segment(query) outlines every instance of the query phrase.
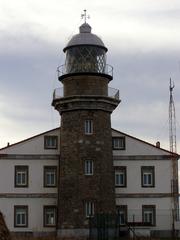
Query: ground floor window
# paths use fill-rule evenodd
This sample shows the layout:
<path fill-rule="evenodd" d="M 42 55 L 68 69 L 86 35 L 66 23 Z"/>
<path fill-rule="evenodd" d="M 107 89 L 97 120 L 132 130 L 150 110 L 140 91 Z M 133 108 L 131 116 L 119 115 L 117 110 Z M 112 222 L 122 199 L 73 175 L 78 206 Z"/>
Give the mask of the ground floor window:
<path fill-rule="evenodd" d="M 17 227 L 28 227 L 28 206 L 14 206 L 14 226 Z"/>
<path fill-rule="evenodd" d="M 94 216 L 94 202 L 92 201 L 86 201 L 85 204 L 85 216 L 88 217 Z"/>
<path fill-rule="evenodd" d="M 56 224 L 56 206 L 44 206 L 44 227 L 54 227 Z"/>
<path fill-rule="evenodd" d="M 156 223 L 156 210 L 155 205 L 143 205 L 142 208 L 142 216 L 143 222 L 145 225 L 149 225 L 154 226 Z"/>
<path fill-rule="evenodd" d="M 117 207 L 118 221 L 119 225 L 125 225 L 127 222 L 127 205 L 121 205 Z"/>

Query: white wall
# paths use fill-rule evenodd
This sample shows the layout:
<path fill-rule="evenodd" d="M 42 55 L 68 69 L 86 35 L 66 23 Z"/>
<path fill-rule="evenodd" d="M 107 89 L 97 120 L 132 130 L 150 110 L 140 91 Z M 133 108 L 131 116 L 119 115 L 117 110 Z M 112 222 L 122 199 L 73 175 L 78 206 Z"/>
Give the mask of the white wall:
<path fill-rule="evenodd" d="M 36 198 L 32 199 L 26 198 L 12 198 L 8 199 L 4 198 L 0 198 L 0 209 L 3 214 L 5 218 L 5 220 L 10 231 L 21 231 L 26 232 L 31 231 L 35 232 L 37 231 L 42 232 L 55 231 L 55 227 L 51 228 L 50 227 L 46 228 L 43 227 L 43 206 L 48 205 L 57 205 L 57 201 L 56 199 L 46 198 Z M 14 205 L 27 205 L 29 214 L 28 221 L 28 227 L 26 228 L 14 228 Z"/>
<path fill-rule="evenodd" d="M 57 188 L 44 188 L 43 185 L 44 176 L 43 173 L 43 167 L 48 165 L 53 166 L 58 166 L 58 161 L 56 160 L 15 160 L 6 160 L 0 159 L 0 193 L 55 193 L 57 192 Z M 29 187 L 21 188 L 16 188 L 14 187 L 14 183 L 15 165 L 25 165 L 29 166 Z"/>
<path fill-rule="evenodd" d="M 153 227 L 153 230 L 159 229 L 157 230 L 168 230 L 172 229 L 172 221 L 171 198 L 124 198 L 117 198 L 116 200 L 116 204 L 119 205 L 128 205 L 128 221 L 133 221 L 133 214 L 134 216 L 134 220 L 138 222 L 142 222 L 142 205 L 156 205 L 156 225 L 157 226 Z"/>
<path fill-rule="evenodd" d="M 139 161 L 133 160 L 126 160 L 124 161 L 114 161 L 114 166 L 126 166 L 127 168 L 127 187 L 125 188 L 116 188 L 116 193 L 171 193 L 171 189 L 172 169 L 172 161 L 168 160 L 147 160 L 143 161 L 137 160 Z M 147 188 L 143 187 L 142 189 L 141 184 L 141 166 L 154 166 L 155 170 L 155 187 Z"/>
<path fill-rule="evenodd" d="M 16 144 L 11 145 L 8 147 L 1 150 L 0 151 L 1 154 L 5 153 L 6 154 L 59 154 L 60 148 L 60 130 L 59 128 L 54 130 L 46 132 L 43 134 L 38 135 Z M 44 136 L 46 136 L 47 135 L 53 135 L 58 136 L 58 148 L 56 149 L 44 149 Z"/>

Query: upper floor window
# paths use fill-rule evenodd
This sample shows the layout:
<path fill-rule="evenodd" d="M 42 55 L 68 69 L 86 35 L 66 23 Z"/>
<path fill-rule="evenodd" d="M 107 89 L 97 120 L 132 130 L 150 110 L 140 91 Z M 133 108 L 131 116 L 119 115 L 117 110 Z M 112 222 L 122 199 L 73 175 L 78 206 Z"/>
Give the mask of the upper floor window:
<path fill-rule="evenodd" d="M 92 201 L 86 201 L 85 204 L 85 216 L 88 217 L 94 216 L 94 202 Z"/>
<path fill-rule="evenodd" d="M 56 206 L 44 206 L 44 227 L 55 227 L 56 225 Z"/>
<path fill-rule="evenodd" d="M 20 165 L 19 166 L 15 166 L 15 187 L 28 187 L 28 166 Z"/>
<path fill-rule="evenodd" d="M 141 177 L 142 187 L 155 187 L 155 175 L 154 166 L 142 166 L 141 169 Z"/>
<path fill-rule="evenodd" d="M 93 132 L 93 120 L 89 119 L 85 120 L 85 126 L 84 124 L 85 129 L 83 130 L 85 130 L 85 134 L 92 134 Z"/>
<path fill-rule="evenodd" d="M 127 221 L 127 205 L 121 205 L 117 207 L 118 221 L 119 225 L 125 225 Z"/>
<path fill-rule="evenodd" d="M 24 206 L 18 205 L 20 206 L 14 206 L 14 227 L 28 227 L 28 206 Z"/>
<path fill-rule="evenodd" d="M 112 140 L 112 146 L 114 150 L 125 150 L 125 137 L 113 137 Z"/>
<path fill-rule="evenodd" d="M 44 148 L 47 149 L 57 149 L 58 143 L 58 136 L 54 136 L 50 135 L 48 136 L 44 136 Z"/>
<path fill-rule="evenodd" d="M 155 205 L 143 205 L 142 208 L 142 215 L 143 223 L 147 225 L 153 225 L 153 227 L 156 223 L 156 209 Z"/>
<path fill-rule="evenodd" d="M 55 166 L 45 166 L 44 169 L 44 187 L 56 187 L 57 185 L 57 167 Z"/>
<path fill-rule="evenodd" d="M 93 167 L 94 168 L 93 164 L 94 166 L 93 160 L 85 160 L 84 167 L 84 171 L 85 175 L 93 175 L 93 169 L 94 171 Z"/>
<path fill-rule="evenodd" d="M 126 187 L 127 178 L 126 174 L 127 176 L 126 171 L 126 167 L 120 166 L 122 167 L 116 167 L 115 170 L 115 186 L 118 187 Z"/>

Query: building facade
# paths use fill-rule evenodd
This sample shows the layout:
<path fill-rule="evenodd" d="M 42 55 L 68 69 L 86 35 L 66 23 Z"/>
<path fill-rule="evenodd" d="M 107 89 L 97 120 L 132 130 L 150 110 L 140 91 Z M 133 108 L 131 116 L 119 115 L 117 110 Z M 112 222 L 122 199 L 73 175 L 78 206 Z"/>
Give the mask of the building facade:
<path fill-rule="evenodd" d="M 36 235 L 55 234 L 64 237 L 72 236 L 76 237 L 89 236 L 89 218 L 101 214 L 117 214 L 120 231 L 125 232 L 133 228 L 133 233 L 148 236 L 169 236 L 179 230 L 178 223 L 178 181 L 174 177 L 174 165 L 177 171 L 177 161 L 179 156 L 161 148 L 158 143 L 156 146 L 111 128 L 111 122 L 110 117 L 112 112 L 120 102 L 118 91 L 109 87 L 109 83 L 112 79 L 112 67 L 106 64 L 106 57 L 107 49 L 100 38 L 91 33 L 91 27 L 85 23 L 80 26 L 80 32 L 72 38 L 64 49 L 66 56 L 65 64 L 58 69 L 59 79 L 63 85 L 63 95 L 60 89 L 55 90 L 52 104 L 61 116 L 61 128 L 57 128 L 0 149 L 0 209 L 11 232 Z"/>
<path fill-rule="evenodd" d="M 9 146 L 0 150 L 0 209 L 4 216 L 7 224 L 11 232 L 39 235 L 54 234 L 57 230 L 57 219 L 58 207 L 58 173 L 61 162 L 59 145 L 60 141 L 60 129 L 58 128 L 28 139 L 24 141 Z M 120 217 L 119 223 L 122 228 L 128 223 L 135 228 L 136 232 L 144 235 L 167 236 L 171 234 L 173 229 L 179 229 L 177 220 L 174 215 L 175 211 L 173 204 L 172 183 L 172 158 L 178 160 L 179 156 L 160 148 L 116 130 L 112 129 L 113 164 L 114 170 L 114 185 L 116 206 L 117 212 Z M 89 164 L 84 173 L 94 174 Z M 83 208 L 83 213 L 88 223 L 87 208 Z"/>

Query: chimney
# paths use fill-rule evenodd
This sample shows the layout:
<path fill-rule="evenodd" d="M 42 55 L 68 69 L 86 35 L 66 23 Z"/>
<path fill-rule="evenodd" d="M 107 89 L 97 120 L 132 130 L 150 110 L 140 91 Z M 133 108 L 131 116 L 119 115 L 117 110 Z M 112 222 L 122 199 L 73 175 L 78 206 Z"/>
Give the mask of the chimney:
<path fill-rule="evenodd" d="M 160 148 L 160 142 L 158 140 L 156 143 L 156 147 L 159 148 Z"/>

